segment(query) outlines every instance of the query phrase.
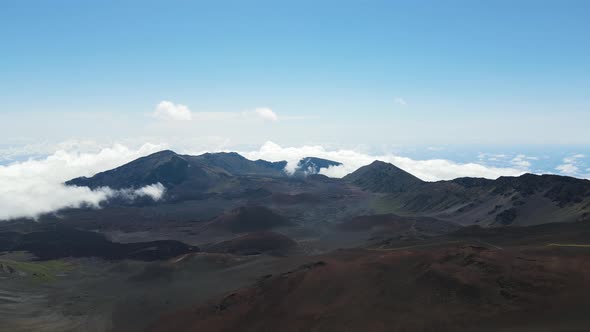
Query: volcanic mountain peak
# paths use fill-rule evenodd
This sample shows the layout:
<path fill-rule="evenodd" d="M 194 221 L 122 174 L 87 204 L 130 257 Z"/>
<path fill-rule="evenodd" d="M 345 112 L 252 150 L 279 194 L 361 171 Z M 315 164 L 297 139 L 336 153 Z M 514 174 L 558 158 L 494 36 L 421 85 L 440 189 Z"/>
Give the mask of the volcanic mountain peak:
<path fill-rule="evenodd" d="M 197 156 L 181 155 L 169 150 L 165 150 L 138 159 L 111 170 L 99 173 L 89 178 L 81 177 L 66 182 L 67 185 L 85 186 L 95 188 L 107 186 L 114 189 L 119 189 L 133 187 L 140 187 L 160 182 L 168 188 L 185 182 L 198 183 L 199 188 L 214 184 L 215 180 L 234 175 L 257 175 L 275 177 L 284 175 L 283 169 L 286 163 L 274 163 L 248 160 L 236 152 L 207 153 Z"/>
<path fill-rule="evenodd" d="M 403 192 L 408 191 L 425 182 L 411 174 L 399 168 L 392 164 L 377 160 L 372 163 L 362 167 L 350 174 L 346 175 L 343 179 L 357 185 L 366 190 L 377 192 Z"/>
<path fill-rule="evenodd" d="M 185 158 L 169 150 L 164 150 L 135 160 L 119 167 L 103 172 L 97 174 L 91 177 L 79 177 L 65 183 L 68 185 L 87 186 L 91 188 L 104 187 L 109 187 L 115 189 L 119 189 L 133 187 L 140 187 L 160 182 L 165 186 L 169 186 L 177 184 L 183 181 L 187 176 L 187 170 L 189 163 Z"/>

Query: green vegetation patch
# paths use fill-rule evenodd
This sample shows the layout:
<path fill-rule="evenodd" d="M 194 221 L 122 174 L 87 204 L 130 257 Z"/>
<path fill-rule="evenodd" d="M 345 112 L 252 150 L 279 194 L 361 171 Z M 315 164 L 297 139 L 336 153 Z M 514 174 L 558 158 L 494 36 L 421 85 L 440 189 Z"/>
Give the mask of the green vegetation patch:
<path fill-rule="evenodd" d="M 369 202 L 369 207 L 374 210 L 376 214 L 382 214 L 393 213 L 400 214 L 401 205 L 398 201 L 393 198 L 389 196 L 378 196 L 374 198 Z"/>
<path fill-rule="evenodd" d="M 73 268 L 71 264 L 63 261 L 56 260 L 33 262 L 25 262 L 1 259 L 0 260 L 0 273 L 5 274 L 13 274 L 17 276 L 23 277 L 42 282 L 47 282 L 55 280 L 57 276 L 71 270 Z"/>

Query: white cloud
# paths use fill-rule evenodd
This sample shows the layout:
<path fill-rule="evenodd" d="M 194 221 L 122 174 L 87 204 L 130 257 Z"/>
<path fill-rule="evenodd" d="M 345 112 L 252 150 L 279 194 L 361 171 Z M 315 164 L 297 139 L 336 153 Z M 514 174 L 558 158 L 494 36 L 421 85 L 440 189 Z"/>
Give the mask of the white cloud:
<path fill-rule="evenodd" d="M 579 160 L 577 159 L 581 159 L 585 158 L 585 155 L 583 154 L 574 154 L 574 155 L 564 158 L 563 161 L 565 163 L 575 163 Z"/>
<path fill-rule="evenodd" d="M 516 156 L 511 160 L 511 164 L 512 164 L 517 167 L 522 168 L 528 168 L 531 166 L 531 162 L 527 160 L 531 160 L 531 158 L 523 154 L 520 154 Z"/>
<path fill-rule="evenodd" d="M 192 120 L 192 113 L 186 105 L 179 104 L 175 104 L 170 101 L 161 101 L 156 107 L 153 116 L 159 119 L 170 121 L 188 121 Z"/>
<path fill-rule="evenodd" d="M 155 201 L 157 201 L 161 199 L 165 192 L 165 188 L 161 183 L 157 183 L 155 184 L 149 185 L 139 189 L 135 190 L 134 193 L 139 196 L 146 196 L 150 197 Z"/>
<path fill-rule="evenodd" d="M 271 121 L 275 122 L 279 120 L 278 116 L 272 109 L 264 107 L 260 108 L 255 108 L 255 113 L 260 117 L 265 120 Z"/>
<path fill-rule="evenodd" d="M 499 161 L 507 158 L 509 157 L 505 154 L 501 154 L 487 153 L 479 152 L 478 155 L 478 160 L 482 161 L 480 162 L 491 161 Z"/>
<path fill-rule="evenodd" d="M 122 145 L 117 144 L 112 147 L 103 149 L 95 153 L 82 153 L 66 150 L 60 150 L 45 158 L 14 163 L 0 167 L 0 220 L 21 217 L 37 217 L 42 214 L 51 212 L 64 208 L 85 206 L 98 207 L 101 202 L 109 198 L 121 195 L 130 198 L 141 196 L 149 196 L 156 200 L 162 197 L 163 189 L 158 184 L 135 190 L 114 191 L 108 188 L 102 188 L 94 190 L 84 187 L 64 186 L 63 182 L 79 176 L 90 176 L 98 172 L 110 169 L 140 157 L 164 149 L 163 145 L 146 144 L 135 150 L 130 149 Z"/>
<path fill-rule="evenodd" d="M 578 173 L 579 169 L 578 167 L 573 164 L 569 163 L 571 164 L 566 164 L 558 165 L 555 169 L 559 171 L 563 174 L 568 175 L 574 175 Z"/>
<path fill-rule="evenodd" d="M 351 150 L 327 150 L 321 146 L 283 147 L 272 142 L 266 142 L 259 150 L 239 152 L 249 159 L 263 159 L 271 161 L 287 160 L 286 172 L 293 172 L 301 158 L 312 156 L 341 162 L 343 165 L 320 170 L 322 174 L 332 177 L 342 177 L 365 165 L 369 164 L 375 160 L 380 160 L 391 163 L 426 181 L 445 180 L 468 176 L 473 177 L 482 177 L 494 179 L 500 176 L 516 176 L 524 173 L 523 169 L 490 167 L 474 163 L 456 163 L 445 159 L 419 160 L 393 155 L 370 155 Z"/>
<path fill-rule="evenodd" d="M 265 107 L 261 107 L 250 110 L 239 112 L 191 112 L 187 106 L 180 104 L 175 104 L 169 101 L 162 101 L 157 105 L 156 109 L 152 114 L 155 118 L 172 121 L 184 121 L 197 120 L 203 122 L 237 120 L 241 120 L 240 116 L 253 119 L 260 118 L 269 121 L 275 122 L 279 120 L 279 116 L 271 108 Z M 290 116 L 289 119 L 308 119 L 308 117 L 300 116 Z"/>
<path fill-rule="evenodd" d="M 557 166 L 556 169 L 561 173 L 565 175 L 574 176 L 578 176 L 580 171 L 579 167 L 583 166 L 579 160 L 585 158 L 585 154 L 581 154 L 577 153 L 579 154 L 574 154 L 563 159 L 563 164 Z"/>
<path fill-rule="evenodd" d="M 399 105 L 404 106 L 408 105 L 407 104 L 407 103 L 404 98 L 400 97 L 396 97 L 395 99 L 394 97 L 394 102 Z"/>
<path fill-rule="evenodd" d="M 115 197 L 119 197 L 127 200 L 132 201 L 140 197 L 150 197 L 152 200 L 157 201 L 161 199 L 165 193 L 166 189 L 160 182 L 154 184 L 148 185 L 138 189 L 130 188 L 123 189 L 117 190 L 113 190 L 107 187 L 97 189 L 96 191 L 104 191 L 107 195 L 105 199 Z"/>

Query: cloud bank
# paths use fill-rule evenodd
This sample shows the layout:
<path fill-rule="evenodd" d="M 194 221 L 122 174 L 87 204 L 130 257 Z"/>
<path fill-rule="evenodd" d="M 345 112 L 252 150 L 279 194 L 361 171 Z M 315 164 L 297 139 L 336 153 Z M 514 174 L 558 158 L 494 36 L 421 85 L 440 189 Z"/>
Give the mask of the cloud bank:
<path fill-rule="evenodd" d="M 73 151 L 60 150 L 45 158 L 41 159 L 15 163 L 5 166 L 0 166 L 0 220 L 24 217 L 36 218 L 42 214 L 65 208 L 73 208 L 85 206 L 99 207 L 100 203 L 110 198 L 117 197 L 122 197 L 126 199 L 134 199 L 141 196 L 147 196 L 159 201 L 165 190 L 160 183 L 135 190 L 131 189 L 116 191 L 109 188 L 102 188 L 94 190 L 84 187 L 64 186 L 63 182 L 79 176 L 89 176 L 104 170 L 110 169 L 145 155 L 162 150 L 162 145 L 146 144 L 134 150 L 118 144 L 112 147 L 103 149 L 95 153 L 80 153 Z"/>
<path fill-rule="evenodd" d="M 570 176 L 578 176 L 580 172 L 580 165 L 579 161 L 585 158 L 585 154 L 573 154 L 573 155 L 563 158 L 563 164 L 557 165 L 556 169 L 562 174 Z"/>
<path fill-rule="evenodd" d="M 480 177 L 494 179 L 500 176 L 516 176 L 525 173 L 526 169 L 522 167 L 517 168 L 491 167 L 475 163 L 457 163 L 444 159 L 416 160 L 391 154 L 374 156 L 351 150 L 327 150 L 321 146 L 284 147 L 269 141 L 256 151 L 242 151 L 241 154 L 250 159 L 263 159 L 271 161 L 287 160 L 286 172 L 294 173 L 299 159 L 312 156 L 342 162 L 342 166 L 336 166 L 321 170 L 321 174 L 332 177 L 342 177 L 356 170 L 361 167 L 369 164 L 375 160 L 379 160 L 391 163 L 404 170 L 426 181 L 448 180 L 460 177 Z"/>

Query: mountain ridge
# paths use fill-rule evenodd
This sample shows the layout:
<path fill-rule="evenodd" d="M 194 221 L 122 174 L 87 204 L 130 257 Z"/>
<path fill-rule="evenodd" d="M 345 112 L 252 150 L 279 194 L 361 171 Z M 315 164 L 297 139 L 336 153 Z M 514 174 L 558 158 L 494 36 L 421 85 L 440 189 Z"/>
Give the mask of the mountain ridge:
<path fill-rule="evenodd" d="M 90 177 L 78 177 L 65 182 L 66 185 L 85 186 L 93 189 L 101 187 L 109 187 L 113 189 L 136 188 L 157 183 L 161 183 L 168 188 L 176 186 L 187 180 L 193 181 L 198 178 L 197 182 L 203 184 L 218 181 L 223 177 L 240 176 L 284 177 L 288 175 L 284 170 L 287 165 L 287 161 L 272 162 L 260 159 L 253 161 L 246 158 L 236 152 L 205 153 L 197 156 L 178 154 L 170 150 L 164 150 L 137 159 L 115 168 L 98 173 Z M 301 159 L 299 163 L 300 167 L 313 167 L 314 171 L 309 174 L 318 174 L 319 169 L 342 164 L 331 160 L 312 157 L 306 157 Z"/>
<path fill-rule="evenodd" d="M 377 160 L 352 172 L 341 179 L 335 178 L 331 179 L 317 175 L 318 168 L 342 165 L 338 162 L 312 157 L 302 158 L 299 165 L 308 165 L 310 175 L 300 169 L 298 174 L 291 176 L 284 171 L 287 161 L 271 162 L 259 159 L 252 161 L 234 152 L 206 153 L 198 156 L 180 155 L 168 149 L 143 157 L 111 170 L 99 173 L 89 178 L 78 178 L 68 181 L 67 185 L 87 186 L 93 188 L 109 186 L 114 189 L 145 186 L 158 182 L 166 186 L 165 202 L 177 202 L 191 200 L 204 200 L 219 194 L 226 198 L 263 199 L 275 191 L 284 191 L 293 197 L 290 192 L 300 186 L 315 186 L 319 188 L 347 185 L 359 188 L 366 192 L 375 194 L 376 213 L 395 213 L 433 216 L 444 220 L 457 222 L 462 225 L 505 226 L 558 221 L 575 221 L 590 217 L 590 181 L 558 175 L 539 175 L 527 173 L 516 177 L 505 176 L 494 179 L 465 177 L 435 182 L 424 181 L 392 164 Z M 262 196 L 256 193 L 267 193 Z"/>

